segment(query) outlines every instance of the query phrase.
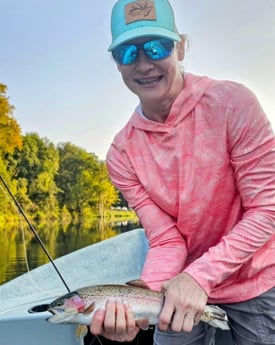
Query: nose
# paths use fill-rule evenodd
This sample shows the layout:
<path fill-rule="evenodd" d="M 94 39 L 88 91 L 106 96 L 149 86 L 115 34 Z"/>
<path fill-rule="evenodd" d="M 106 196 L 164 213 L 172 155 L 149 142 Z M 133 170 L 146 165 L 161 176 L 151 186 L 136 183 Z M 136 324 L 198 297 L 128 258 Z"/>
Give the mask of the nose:
<path fill-rule="evenodd" d="M 154 66 L 153 60 L 148 57 L 143 51 L 144 50 L 140 50 L 139 53 L 138 59 L 136 63 L 137 69 L 142 70 L 147 70 L 153 68 Z"/>

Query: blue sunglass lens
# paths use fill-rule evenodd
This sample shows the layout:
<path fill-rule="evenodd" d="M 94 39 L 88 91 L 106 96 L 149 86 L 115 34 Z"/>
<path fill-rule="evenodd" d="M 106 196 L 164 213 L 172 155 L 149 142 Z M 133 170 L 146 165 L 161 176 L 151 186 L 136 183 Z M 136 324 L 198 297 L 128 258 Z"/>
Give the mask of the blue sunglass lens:
<path fill-rule="evenodd" d="M 172 51 L 174 47 L 174 41 L 170 39 L 164 38 L 159 39 L 151 40 L 139 45 L 137 44 L 123 44 L 119 46 L 112 51 L 112 55 L 117 63 L 125 65 L 131 64 L 137 61 L 140 49 L 142 49 L 149 58 L 153 60 L 160 60 L 170 56 Z"/>
<path fill-rule="evenodd" d="M 144 51 L 148 57 L 152 59 L 153 60 L 160 60 L 170 56 L 174 46 L 174 42 L 172 40 L 168 39 L 157 39 L 159 40 L 154 40 L 146 42 L 144 45 Z"/>
<path fill-rule="evenodd" d="M 115 60 L 116 61 L 121 64 L 125 65 L 134 63 L 137 59 L 138 55 L 138 47 L 135 45 L 120 45 L 120 46 L 113 50 L 112 53 L 113 56 Z"/>

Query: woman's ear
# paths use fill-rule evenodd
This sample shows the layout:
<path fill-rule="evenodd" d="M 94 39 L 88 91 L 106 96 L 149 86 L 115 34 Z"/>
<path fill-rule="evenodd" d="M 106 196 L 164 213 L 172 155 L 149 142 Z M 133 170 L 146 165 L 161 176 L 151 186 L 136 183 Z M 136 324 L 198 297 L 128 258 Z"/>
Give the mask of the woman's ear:
<path fill-rule="evenodd" d="M 184 60 L 185 54 L 185 44 L 186 42 L 185 35 L 181 34 L 180 37 L 181 37 L 181 41 L 177 42 L 176 44 L 178 59 L 180 61 Z"/>

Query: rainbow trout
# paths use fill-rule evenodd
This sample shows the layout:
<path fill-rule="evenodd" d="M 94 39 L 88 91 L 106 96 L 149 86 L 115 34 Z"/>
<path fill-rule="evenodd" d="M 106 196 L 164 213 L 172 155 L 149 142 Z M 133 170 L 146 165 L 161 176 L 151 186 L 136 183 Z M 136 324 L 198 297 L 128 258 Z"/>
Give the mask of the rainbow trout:
<path fill-rule="evenodd" d="M 108 299 L 116 299 L 129 305 L 134 315 L 137 324 L 141 329 L 146 329 L 151 325 L 156 325 L 158 322 L 158 317 L 162 308 L 164 300 L 164 294 L 161 292 L 153 291 L 143 287 L 132 285 L 100 285 L 84 287 L 66 294 L 62 297 L 58 298 L 48 305 L 47 311 L 54 314 L 46 320 L 58 324 L 70 323 L 82 325 L 90 325 L 95 311 L 100 308 L 104 308 Z M 201 321 L 206 322 L 214 327 L 224 329 L 229 329 L 229 327 L 226 313 L 220 308 L 214 305 L 206 305 Z"/>

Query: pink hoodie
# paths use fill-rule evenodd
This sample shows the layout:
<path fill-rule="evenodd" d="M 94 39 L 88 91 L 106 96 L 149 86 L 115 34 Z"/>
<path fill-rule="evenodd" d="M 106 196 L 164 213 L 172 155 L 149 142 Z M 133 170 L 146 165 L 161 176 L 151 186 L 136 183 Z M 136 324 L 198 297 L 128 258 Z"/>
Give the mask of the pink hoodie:
<path fill-rule="evenodd" d="M 250 299 L 266 291 L 275 285 L 275 140 L 271 127 L 255 96 L 245 87 L 237 83 L 226 81 L 215 81 L 208 78 L 186 74 L 184 87 L 172 106 L 170 113 L 165 123 L 153 122 L 141 116 L 136 110 L 126 125 L 116 136 L 108 152 L 107 161 L 110 176 L 114 184 L 123 194 L 139 217 L 148 238 L 150 246 L 141 278 L 153 289 L 160 289 L 162 282 L 183 271 L 191 275 L 205 290 L 209 297 L 209 303 L 231 303 Z"/>

